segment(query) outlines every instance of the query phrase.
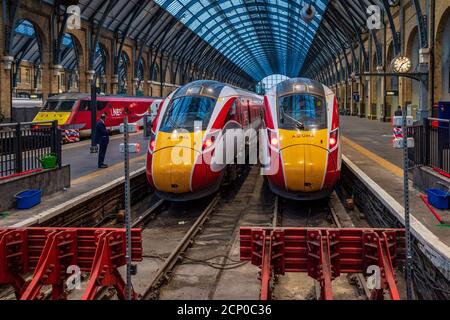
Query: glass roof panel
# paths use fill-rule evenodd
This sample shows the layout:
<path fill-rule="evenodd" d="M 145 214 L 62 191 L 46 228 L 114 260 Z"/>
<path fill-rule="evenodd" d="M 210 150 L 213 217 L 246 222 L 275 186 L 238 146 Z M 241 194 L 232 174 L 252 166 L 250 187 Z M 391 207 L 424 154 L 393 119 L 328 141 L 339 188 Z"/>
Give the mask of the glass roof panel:
<path fill-rule="evenodd" d="M 290 77 L 298 76 L 308 51 L 328 3 L 328 0 L 230 0 L 217 1 L 205 0 L 155 0 L 155 2 L 217 49 L 256 80 L 260 80 L 271 74 L 284 74 Z M 306 3 L 311 3 L 317 11 L 313 21 L 309 25 L 301 18 L 300 13 Z"/>

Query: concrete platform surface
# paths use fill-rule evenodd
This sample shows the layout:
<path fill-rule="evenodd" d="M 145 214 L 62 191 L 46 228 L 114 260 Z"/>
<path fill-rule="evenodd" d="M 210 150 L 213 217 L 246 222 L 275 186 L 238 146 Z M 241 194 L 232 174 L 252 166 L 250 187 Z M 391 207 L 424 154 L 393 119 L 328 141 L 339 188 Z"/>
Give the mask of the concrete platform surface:
<path fill-rule="evenodd" d="M 403 207 L 403 169 L 402 150 L 396 150 L 392 148 L 392 126 L 388 123 L 383 123 L 355 117 L 341 117 L 341 127 L 343 147 L 343 154 L 349 159 L 376 183 L 390 195 Z M 410 202 L 411 212 L 413 216 L 434 234 L 446 245 L 450 247 L 450 227 L 439 225 L 439 223 L 419 197 L 420 191 L 413 188 L 412 181 L 410 181 Z M 450 226 L 450 210 L 443 211 L 436 210 L 446 222 Z"/>

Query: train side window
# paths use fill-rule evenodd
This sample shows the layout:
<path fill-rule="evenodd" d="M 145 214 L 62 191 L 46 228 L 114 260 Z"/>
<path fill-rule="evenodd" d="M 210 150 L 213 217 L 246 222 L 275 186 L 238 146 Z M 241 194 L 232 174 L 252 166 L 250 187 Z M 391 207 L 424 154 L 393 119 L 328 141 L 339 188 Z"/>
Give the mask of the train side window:
<path fill-rule="evenodd" d="M 236 120 L 237 108 L 237 103 L 235 100 L 231 106 L 229 111 L 225 122 L 227 122 L 231 120 Z"/>
<path fill-rule="evenodd" d="M 107 107 L 108 102 L 106 101 L 97 101 L 97 111 L 101 111 Z"/>
<path fill-rule="evenodd" d="M 80 100 L 80 104 L 79 111 L 90 111 L 90 101 L 86 100 L 82 100 L 81 102 Z"/>
<path fill-rule="evenodd" d="M 237 101 L 234 101 L 230 109 L 230 114 L 231 116 L 235 116 L 237 112 Z"/>

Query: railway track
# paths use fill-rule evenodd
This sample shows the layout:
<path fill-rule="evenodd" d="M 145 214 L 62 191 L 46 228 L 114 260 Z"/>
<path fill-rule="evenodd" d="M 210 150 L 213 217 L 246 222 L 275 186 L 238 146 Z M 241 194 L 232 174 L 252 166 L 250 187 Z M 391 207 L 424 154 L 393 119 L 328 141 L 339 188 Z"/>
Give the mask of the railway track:
<path fill-rule="evenodd" d="M 239 261 L 239 247 L 238 234 L 240 226 L 307 227 L 342 227 L 341 218 L 348 224 L 349 218 L 338 217 L 332 205 L 322 201 L 310 203 L 304 208 L 301 203 L 284 200 L 272 195 L 265 184 L 257 169 L 253 168 L 248 171 L 232 189 L 217 195 L 193 222 L 178 242 L 173 250 L 152 257 L 160 260 L 159 266 L 142 294 L 142 299 L 224 299 L 228 298 L 239 299 L 258 299 L 260 286 L 254 267 Z M 274 298 L 279 299 L 317 299 L 317 289 L 313 280 L 305 275 L 298 274 L 293 277 L 303 277 L 294 279 L 289 275 L 277 278 L 273 284 L 275 288 Z M 358 300 L 367 298 L 368 291 L 364 284 L 364 278 L 358 275 L 342 276 L 334 282 L 336 289 L 336 298 Z M 339 202 L 338 198 L 334 196 L 332 201 Z M 297 285 L 308 284 L 302 289 Z M 230 287 L 230 283 L 239 284 Z"/>
<path fill-rule="evenodd" d="M 278 227 L 285 228 L 291 227 L 326 228 L 349 228 L 354 227 L 350 219 L 346 213 L 336 194 L 333 194 L 328 202 L 318 201 L 309 203 L 307 207 L 301 207 L 298 202 L 277 198 L 274 212 L 273 223 L 274 228 Z M 316 300 L 320 299 L 320 286 L 318 282 L 311 278 L 307 274 L 299 273 L 288 273 L 283 277 L 278 276 L 274 278 L 272 291 L 274 299 Z M 357 300 L 368 299 L 371 292 L 367 289 L 366 282 L 363 276 L 359 274 L 350 274 L 344 275 L 333 281 L 335 299 L 342 300 Z"/>
<path fill-rule="evenodd" d="M 135 291 L 144 299 L 259 299 L 260 283 L 254 266 L 240 261 L 239 248 L 239 230 L 240 226 L 283 227 L 349 227 L 349 220 L 337 213 L 334 207 L 340 204 L 337 197 L 333 197 L 330 203 L 314 202 L 307 205 L 275 197 L 269 190 L 257 167 L 244 169 L 234 184 L 225 187 L 216 195 L 202 200 L 188 203 L 170 203 L 151 195 L 135 204 L 132 211 L 132 227 L 143 227 L 144 261 L 138 264 L 138 274 L 132 278 Z M 288 274 L 282 277 L 273 278 L 273 298 L 278 299 L 317 299 L 317 287 L 312 279 L 303 274 Z M 363 281 L 359 276 L 353 276 L 334 281 L 337 299 L 360 299 L 369 292 L 364 290 Z M 96 226 L 106 227 L 123 227 L 123 222 L 118 214 L 110 214 Z M 117 299 L 114 289 L 104 288 L 98 292 L 97 299 Z M 69 299 L 78 299 L 77 292 L 69 293 Z M 2 298 L 12 298 L 6 293 L 2 292 Z"/>
<path fill-rule="evenodd" d="M 336 196 L 329 203 L 319 202 L 310 203 L 304 208 L 301 203 L 281 199 L 272 195 L 265 184 L 264 180 L 256 167 L 247 169 L 232 186 L 225 188 L 217 195 L 196 203 L 167 203 L 161 200 L 157 201 L 148 209 L 134 218 L 133 227 L 143 226 L 144 242 L 144 261 L 138 265 L 138 275 L 133 278 L 134 287 L 143 300 L 154 299 L 259 299 L 260 284 L 254 267 L 239 260 L 239 239 L 238 235 L 240 226 L 306 227 L 342 227 L 341 219 L 348 224 L 350 220 L 337 214 L 333 207 L 340 204 Z M 275 299 L 317 299 L 321 289 L 314 280 L 303 274 L 288 274 L 282 277 L 275 277 L 273 283 Z M 333 282 L 337 299 L 365 299 L 363 282 L 357 275 L 342 276 Z M 99 291 L 98 299 L 115 299 L 114 293 L 107 289 Z"/>
<path fill-rule="evenodd" d="M 270 225 L 272 200 L 264 201 L 264 182 L 257 168 L 247 168 L 237 182 L 213 198 L 209 204 L 193 223 L 159 268 L 150 284 L 144 289 L 142 299 L 179 299 L 189 297 L 189 299 L 212 299 L 224 294 L 224 283 L 231 272 L 235 278 L 237 269 L 242 277 L 242 269 L 246 263 L 239 262 L 239 244 L 236 240 L 241 224 L 261 224 Z M 246 277 L 254 272 L 247 270 Z M 256 293 L 257 282 L 255 278 L 254 288 Z"/>

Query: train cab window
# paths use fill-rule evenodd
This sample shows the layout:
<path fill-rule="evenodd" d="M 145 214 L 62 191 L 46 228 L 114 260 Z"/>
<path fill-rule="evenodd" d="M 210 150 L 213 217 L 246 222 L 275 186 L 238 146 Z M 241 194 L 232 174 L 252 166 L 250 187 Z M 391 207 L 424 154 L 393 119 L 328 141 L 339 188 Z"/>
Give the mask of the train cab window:
<path fill-rule="evenodd" d="M 73 101 L 61 101 L 58 106 L 57 109 L 57 111 L 64 112 L 71 112 L 73 107 L 75 103 L 75 101 L 71 100 Z"/>
<path fill-rule="evenodd" d="M 206 130 L 207 128 L 216 103 L 216 99 L 201 96 L 182 96 L 184 97 L 177 98 L 172 101 L 168 107 L 165 113 L 162 121 L 160 130 L 163 132 L 172 132 L 177 129 L 183 129 L 189 132 L 194 132 L 194 122 L 202 122 L 202 130 Z"/>
<path fill-rule="evenodd" d="M 91 109 L 90 102 L 91 104 L 90 100 L 83 100 L 80 102 L 80 106 L 79 111 L 90 111 Z M 107 101 L 97 101 L 97 111 L 101 111 L 105 108 L 107 107 L 108 103 Z"/>
<path fill-rule="evenodd" d="M 323 129 L 327 128 L 327 114 L 326 105 L 324 99 L 317 96 L 306 94 L 295 94 L 293 95 L 284 96 L 278 99 L 279 113 L 279 127 L 282 129 L 292 130 L 293 129 L 305 130 L 318 129 Z"/>
<path fill-rule="evenodd" d="M 71 112 L 75 102 L 74 100 L 48 100 L 45 104 L 42 110 L 42 111 L 51 112 Z"/>
<path fill-rule="evenodd" d="M 237 101 L 234 101 L 230 108 L 226 118 L 225 123 L 230 122 L 228 121 L 236 120 L 237 110 Z"/>
<path fill-rule="evenodd" d="M 42 109 L 42 111 L 51 112 L 51 111 L 55 111 L 55 110 L 57 106 L 59 101 L 49 101 L 51 100 L 47 101 Z"/>

